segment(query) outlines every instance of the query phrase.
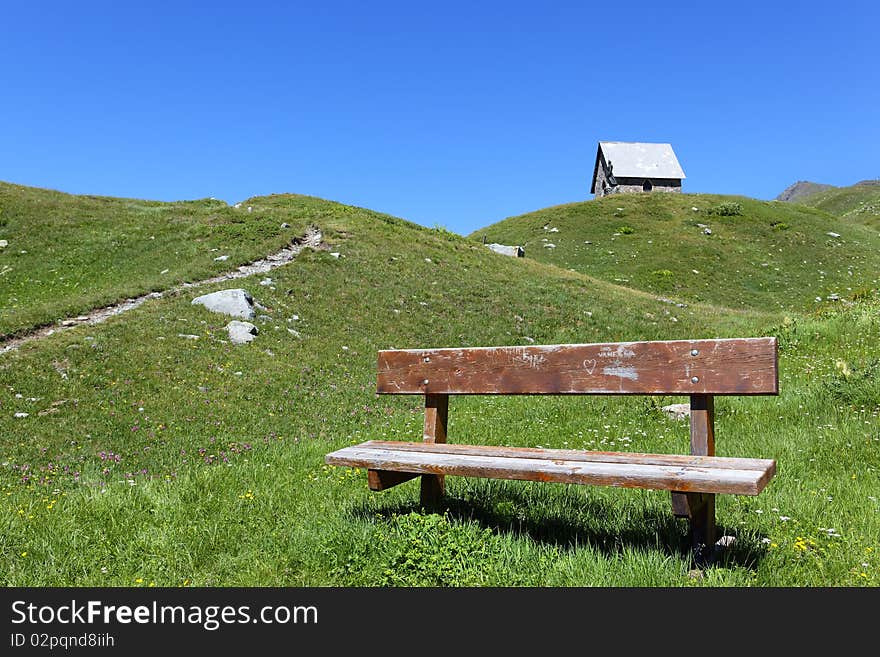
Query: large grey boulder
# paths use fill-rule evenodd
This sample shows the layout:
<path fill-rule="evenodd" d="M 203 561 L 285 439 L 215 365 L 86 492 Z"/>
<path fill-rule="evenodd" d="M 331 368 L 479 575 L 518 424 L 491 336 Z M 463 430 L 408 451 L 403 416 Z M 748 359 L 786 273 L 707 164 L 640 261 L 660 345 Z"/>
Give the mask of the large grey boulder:
<path fill-rule="evenodd" d="M 490 243 L 485 245 L 491 250 L 502 255 L 514 257 L 524 257 L 524 247 L 516 245 L 514 246 L 498 244 L 499 243 Z"/>
<path fill-rule="evenodd" d="M 193 299 L 191 304 L 202 305 L 209 310 L 231 316 L 249 320 L 255 317 L 253 298 L 248 292 L 242 289 L 228 289 L 200 296 Z"/>
<path fill-rule="evenodd" d="M 253 341 L 258 332 L 258 328 L 250 322 L 245 322 L 234 320 L 227 324 L 226 328 L 231 342 L 237 345 L 244 344 Z"/>

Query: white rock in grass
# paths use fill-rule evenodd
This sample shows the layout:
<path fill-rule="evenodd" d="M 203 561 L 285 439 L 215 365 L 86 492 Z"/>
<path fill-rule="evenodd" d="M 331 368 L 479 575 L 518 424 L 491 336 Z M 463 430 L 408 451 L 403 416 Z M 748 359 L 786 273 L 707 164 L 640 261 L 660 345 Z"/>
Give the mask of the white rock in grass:
<path fill-rule="evenodd" d="M 222 256 L 215 257 L 214 260 L 215 261 L 226 261 L 229 257 L 229 255 L 220 255 Z"/>
<path fill-rule="evenodd" d="M 5 248 L 8 246 L 8 241 L 6 240 L 0 240 L 0 249 Z"/>
<path fill-rule="evenodd" d="M 15 418 L 27 418 L 30 414 L 26 412 L 16 412 L 14 415 Z"/>
<path fill-rule="evenodd" d="M 192 301 L 192 305 L 202 305 L 213 312 L 220 313 L 239 318 L 249 320 L 255 318 L 254 302 L 252 296 L 245 290 L 236 288 L 224 290 L 196 297 Z"/>
<path fill-rule="evenodd" d="M 662 407 L 662 409 L 671 419 L 678 420 L 686 419 L 690 417 L 690 403 L 680 403 L 678 404 L 673 404 Z"/>
<path fill-rule="evenodd" d="M 841 235 L 835 232 L 834 232 L 829 231 L 829 232 L 825 233 L 829 236 L 833 238 L 839 238 Z"/>
<path fill-rule="evenodd" d="M 249 322 L 245 322 L 234 320 L 227 324 L 226 328 L 231 342 L 237 345 L 244 344 L 253 341 L 255 337 L 259 332 L 257 327 Z"/>
<path fill-rule="evenodd" d="M 485 246 L 496 253 L 512 257 L 524 257 L 524 248 L 517 245 L 505 245 L 497 243 L 490 243 Z"/>

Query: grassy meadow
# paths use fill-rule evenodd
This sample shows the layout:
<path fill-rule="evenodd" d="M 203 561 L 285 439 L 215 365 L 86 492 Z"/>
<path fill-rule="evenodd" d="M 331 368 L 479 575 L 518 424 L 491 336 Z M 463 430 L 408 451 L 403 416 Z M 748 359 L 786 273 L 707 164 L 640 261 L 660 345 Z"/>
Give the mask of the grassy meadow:
<path fill-rule="evenodd" d="M 219 200 L 207 199 L 171 203 L 93 196 L 80 196 L 0 182 L 0 237 L 10 244 L 0 252 L 0 338 L 7 337 L 128 298 L 210 277 L 279 250 L 291 236 L 301 234 L 307 224 L 307 217 L 295 217 L 289 230 L 281 231 L 275 219 L 256 208 L 247 212 L 248 200 L 236 209 Z M 227 255 L 226 261 L 214 260 Z"/>
<path fill-rule="evenodd" d="M 732 280 L 716 296 L 694 286 L 662 291 L 621 282 L 606 264 L 587 271 L 571 263 L 508 258 L 491 253 L 477 241 L 377 213 L 305 196 L 279 195 L 250 199 L 251 213 L 212 201 L 166 204 L 110 199 L 106 215 L 92 209 L 95 199 L 4 185 L 0 234 L 11 246 L 0 252 L 0 283 L 2 332 L 9 336 L 133 293 L 165 288 L 156 273 L 169 267 L 181 281 L 210 275 L 280 247 L 307 225 L 317 225 L 338 256 L 305 250 L 293 263 L 270 272 L 271 287 L 249 278 L 164 296 L 100 325 L 75 327 L 0 356 L 0 583 L 36 586 L 322 586 L 523 585 L 546 586 L 877 586 L 880 579 L 880 301 L 875 291 L 878 261 L 870 233 L 818 211 L 767 203 L 763 222 L 779 207 L 779 221 L 804 220 L 843 239 L 789 239 L 799 228 L 768 233 L 783 260 L 822 258 L 826 268 L 854 289 L 842 302 L 816 304 L 801 288 L 807 269 L 753 298 L 748 277 Z M 390 348 L 776 335 L 780 338 L 780 396 L 717 399 L 717 454 L 776 458 L 779 472 L 760 497 L 718 496 L 720 530 L 737 539 L 715 565 L 692 577 L 686 523 L 671 516 L 668 493 L 653 491 L 448 478 L 446 507 L 436 514 L 419 509 L 417 480 L 380 494 L 367 491 L 366 472 L 324 466 L 324 453 L 372 438 L 415 440 L 422 430 L 422 398 L 375 396 L 375 351 Z M 683 398 L 458 398 L 450 401 L 450 442 L 674 453 L 687 452 L 688 423 L 669 419 L 659 408 Z M 262 306 L 255 342 L 233 347 L 223 328 L 229 319 L 190 304 L 193 295 L 227 287 L 245 287 Z M 60 285 L 46 274 L 69 254 L 82 286 Z M 144 259 L 127 259 L 110 247 L 135 236 Z M 629 204 L 630 237 L 644 238 L 649 226 Z M 687 195 L 687 205 L 714 206 L 727 199 Z M 738 247 L 762 250 L 725 222 Z M 26 259 L 51 241 L 53 258 Z M 225 264 L 212 261 L 217 252 L 233 254 Z M 559 220 L 560 236 L 574 227 Z"/>
<path fill-rule="evenodd" d="M 765 202 L 739 197 L 693 194 L 614 195 L 596 200 L 553 207 L 504 220 L 475 232 L 473 237 L 490 242 L 525 245 L 526 257 L 607 280 L 628 287 L 726 307 L 778 311 L 802 310 L 833 294 L 848 298 L 877 288 L 880 280 L 880 234 L 874 229 L 844 220 L 825 212 L 783 202 Z"/>

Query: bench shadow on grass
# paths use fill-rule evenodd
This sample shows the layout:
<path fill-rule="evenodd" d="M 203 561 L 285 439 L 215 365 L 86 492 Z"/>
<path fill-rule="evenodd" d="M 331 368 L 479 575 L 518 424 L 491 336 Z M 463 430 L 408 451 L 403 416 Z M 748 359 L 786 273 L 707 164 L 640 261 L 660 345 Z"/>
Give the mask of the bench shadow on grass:
<path fill-rule="evenodd" d="M 447 496 L 438 508 L 424 509 L 417 500 L 411 502 L 367 503 L 354 507 L 350 512 L 356 517 L 363 519 L 380 517 L 386 520 L 413 512 L 447 514 L 450 519 L 465 522 L 474 522 L 496 533 L 527 537 L 539 543 L 571 551 L 588 546 L 610 557 L 618 556 L 624 549 L 655 551 L 689 561 L 692 556 L 687 521 L 673 516 L 669 507 L 661 508 L 656 504 L 628 508 L 625 522 L 612 523 L 606 521 L 620 514 L 620 505 L 601 498 L 579 499 L 576 513 L 568 513 L 571 509 L 558 509 L 557 514 L 537 518 L 530 515 L 513 517 L 508 512 L 499 512 L 498 508 L 528 509 L 528 500 L 516 490 L 507 488 L 494 491 L 484 499 Z M 723 548 L 717 546 L 710 567 L 730 567 L 756 570 L 766 551 L 759 538 L 740 535 L 733 543 Z M 717 536 L 737 535 L 719 523 Z"/>

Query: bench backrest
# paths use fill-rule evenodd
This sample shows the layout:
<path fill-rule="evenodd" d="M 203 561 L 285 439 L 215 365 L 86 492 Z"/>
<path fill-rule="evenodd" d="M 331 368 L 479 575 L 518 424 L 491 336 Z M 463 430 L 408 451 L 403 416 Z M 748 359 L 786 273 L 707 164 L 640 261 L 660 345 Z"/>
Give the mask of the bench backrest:
<path fill-rule="evenodd" d="M 387 350 L 379 351 L 377 391 L 382 394 L 417 394 L 432 395 L 499 394 L 526 395 L 541 394 L 742 395 L 778 395 L 778 358 L 776 337 L 630 342 L 616 343 L 466 348 Z"/>

